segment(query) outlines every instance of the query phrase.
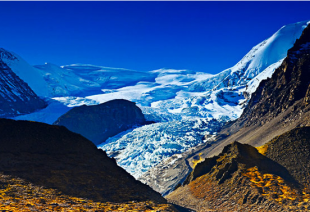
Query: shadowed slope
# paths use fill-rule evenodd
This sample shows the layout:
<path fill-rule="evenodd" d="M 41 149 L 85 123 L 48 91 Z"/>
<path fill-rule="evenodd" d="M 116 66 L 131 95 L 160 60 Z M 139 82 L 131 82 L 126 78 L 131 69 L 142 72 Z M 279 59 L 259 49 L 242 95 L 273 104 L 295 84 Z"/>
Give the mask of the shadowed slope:
<path fill-rule="evenodd" d="M 57 190 L 44 188 L 44 187 L 32 184 L 22 179 L 6 175 L 0 174 L 0 211 L 28 211 L 43 212 L 60 211 L 85 211 L 89 212 L 108 211 L 146 211 L 150 212 L 155 210 L 156 211 L 170 212 L 174 210 L 173 206 L 166 204 L 157 204 L 151 201 L 146 201 L 138 202 L 134 201 L 122 203 L 102 202 L 96 202 L 92 200 L 80 198 L 63 194 Z"/>
<path fill-rule="evenodd" d="M 34 184 L 60 190 L 65 194 L 84 198 L 88 198 L 96 201 L 107 202 L 142 201 L 151 200 L 157 202 L 163 203 L 166 201 L 162 197 L 147 186 L 137 181 L 125 171 L 116 165 L 115 160 L 108 158 L 105 152 L 96 148 L 94 144 L 80 135 L 71 132 L 64 127 L 56 126 L 33 122 L 0 119 L 0 171 L 6 174 L 21 178 L 29 181 Z"/>

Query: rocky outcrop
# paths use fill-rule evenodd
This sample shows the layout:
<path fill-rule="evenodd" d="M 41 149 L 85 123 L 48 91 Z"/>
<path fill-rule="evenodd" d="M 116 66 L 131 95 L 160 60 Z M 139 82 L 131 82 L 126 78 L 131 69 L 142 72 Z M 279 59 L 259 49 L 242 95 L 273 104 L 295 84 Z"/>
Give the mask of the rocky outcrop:
<path fill-rule="evenodd" d="M 109 138 L 121 132 L 129 129 L 135 126 L 146 124 L 146 121 L 142 113 L 141 109 L 136 106 L 135 103 L 126 100 L 118 99 L 110 101 L 97 105 L 88 106 L 84 105 L 79 107 L 75 107 L 59 118 L 54 124 L 64 126 L 71 131 L 78 133 L 90 140 L 97 145 L 105 141 Z"/>
<path fill-rule="evenodd" d="M 310 204 L 308 200 L 310 196 L 309 184 L 300 184 L 289 171 L 282 165 L 259 153 L 257 149 L 249 145 L 235 142 L 223 148 L 222 153 L 217 156 L 207 159 L 197 165 L 182 185 L 173 192 L 165 197 L 170 201 L 188 207 L 198 211 L 210 211 L 214 210 L 219 211 L 304 211 L 310 208 Z M 297 155 L 304 155 L 308 154 L 299 149 L 295 149 Z M 281 144 L 279 139 L 272 144 L 274 147 Z M 280 153 L 280 151 L 271 147 L 269 151 Z M 308 169 L 303 168 L 299 172 L 307 172 Z M 300 131 L 299 135 L 304 136 Z M 286 142 L 291 143 L 291 141 Z"/>
<path fill-rule="evenodd" d="M 48 188 L 56 189 L 66 195 L 82 198 L 90 199 L 94 201 L 107 202 L 150 201 L 161 203 L 166 203 L 160 194 L 154 191 L 149 187 L 136 180 L 130 175 L 116 164 L 115 160 L 107 157 L 106 153 L 99 149 L 90 141 L 78 134 L 72 132 L 61 126 L 50 125 L 34 122 L 0 119 L 0 171 L 5 175 L 9 175 L 29 181 L 30 183 Z"/>
<path fill-rule="evenodd" d="M 296 180 L 301 184 L 305 186 L 310 186 L 310 127 L 303 127 L 294 129 L 280 136 L 278 136 L 273 139 L 260 148 L 263 152 L 265 156 L 280 164 L 287 169 Z"/>
<path fill-rule="evenodd" d="M 17 115 L 30 113 L 36 110 L 44 108 L 47 104 L 35 94 L 33 90 L 11 70 L 11 69 L 3 60 L 3 58 L 7 58 L 16 59 L 14 55 L 1 48 L 0 49 L 0 117 L 12 117 Z"/>

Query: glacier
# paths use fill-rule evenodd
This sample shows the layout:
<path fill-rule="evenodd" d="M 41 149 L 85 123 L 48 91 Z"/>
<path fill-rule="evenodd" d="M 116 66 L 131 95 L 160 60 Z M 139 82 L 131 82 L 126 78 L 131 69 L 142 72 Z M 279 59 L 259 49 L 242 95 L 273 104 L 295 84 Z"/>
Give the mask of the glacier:
<path fill-rule="evenodd" d="M 142 110 L 147 120 L 158 122 L 149 125 L 129 130 L 111 138 L 106 142 L 97 146 L 105 151 L 110 157 L 114 157 L 119 165 L 137 178 L 150 168 L 154 166 L 164 159 L 177 153 L 181 153 L 203 142 L 209 142 L 202 139 L 206 134 L 215 135 L 226 122 L 237 119 L 241 114 L 251 95 L 256 89 L 261 81 L 271 76 L 275 69 L 280 66 L 287 53 L 308 23 L 304 21 L 284 26 L 271 36 L 254 47 L 234 66 L 214 75 L 203 72 L 196 72 L 188 70 L 163 69 L 141 72 L 126 69 L 97 66 L 86 64 L 78 64 L 59 66 L 48 63 L 43 65 L 31 66 L 17 55 L 17 60 L 7 62 L 15 73 L 28 84 L 38 95 L 47 99 L 49 106 L 41 111 L 17 117 L 15 119 L 38 121 L 51 124 L 60 116 L 73 107 L 83 105 L 92 105 L 102 103 L 114 99 L 125 99 L 135 102 Z"/>

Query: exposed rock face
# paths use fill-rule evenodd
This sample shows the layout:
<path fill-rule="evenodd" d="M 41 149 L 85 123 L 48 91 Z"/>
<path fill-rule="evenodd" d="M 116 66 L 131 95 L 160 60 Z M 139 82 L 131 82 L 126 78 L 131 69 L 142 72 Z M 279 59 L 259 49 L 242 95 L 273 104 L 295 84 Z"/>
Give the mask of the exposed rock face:
<path fill-rule="evenodd" d="M 310 196 L 310 189 L 298 183 L 285 167 L 261 154 L 253 147 L 249 145 L 235 142 L 224 148 L 220 155 L 210 158 L 198 164 L 185 181 L 183 185 L 165 197 L 170 201 L 181 205 L 186 206 L 198 211 L 207 211 L 211 210 L 222 211 L 303 211 L 310 207 L 308 199 Z M 304 153 L 296 151 L 300 154 L 304 156 Z M 277 152 L 277 149 L 269 151 Z M 308 171 L 304 169 L 300 171 Z"/>
<path fill-rule="evenodd" d="M 310 25 L 303 32 L 300 38 L 295 43 L 293 47 L 289 50 L 286 58 L 278 69 L 274 73 L 271 79 L 269 79 L 262 81 L 257 90 L 253 95 L 248 106 L 238 122 L 246 120 L 245 126 L 250 126 L 254 124 L 263 124 L 269 121 L 288 109 L 290 106 L 294 105 L 297 101 L 302 100 L 298 106 L 299 111 L 303 110 L 309 103 L 310 85 Z"/>
<path fill-rule="evenodd" d="M 0 119 L 0 170 L 3 174 L 21 178 L 26 180 L 36 185 L 57 189 L 67 195 L 90 199 L 94 201 L 107 202 L 142 201 L 152 201 L 162 203 L 166 201 L 156 192 L 147 186 L 136 180 L 124 170 L 117 166 L 115 160 L 107 157 L 106 153 L 98 149 L 92 142 L 77 134 L 72 132 L 61 126 L 53 126 L 41 123 Z"/>
<path fill-rule="evenodd" d="M 12 71 L 10 67 L 3 61 L 3 58 L 17 59 L 12 54 L 1 48 L 0 49 L 0 117 L 10 117 L 15 116 L 21 114 L 26 114 L 45 107 L 46 103 L 36 95 L 32 89 Z"/>
<path fill-rule="evenodd" d="M 98 105 L 88 106 L 84 105 L 79 107 L 75 107 L 59 118 L 54 124 L 64 126 L 73 132 L 79 133 L 97 145 L 103 142 L 107 139 L 121 132 L 131 128 L 135 126 L 142 125 L 146 123 L 144 116 L 142 113 L 141 109 L 136 106 L 135 103 L 125 100 L 119 99 L 121 100 L 114 100 L 103 103 Z"/>

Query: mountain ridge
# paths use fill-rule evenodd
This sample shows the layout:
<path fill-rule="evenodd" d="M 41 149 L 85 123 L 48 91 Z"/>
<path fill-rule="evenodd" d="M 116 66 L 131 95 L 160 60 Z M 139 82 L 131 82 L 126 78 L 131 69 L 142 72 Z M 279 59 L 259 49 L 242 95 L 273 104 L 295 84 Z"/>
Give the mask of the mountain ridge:
<path fill-rule="evenodd" d="M 1 105 L 0 110 L 0 117 L 13 117 L 18 115 L 23 114 L 31 113 L 35 111 L 46 107 L 48 105 L 42 99 L 38 97 L 34 91 L 29 87 L 27 83 L 26 83 L 16 75 L 8 65 L 4 62 L 6 59 L 13 60 L 18 59 L 14 55 L 0 47 L 0 101 Z"/>
<path fill-rule="evenodd" d="M 135 103 L 125 100 L 121 99 L 116 99 L 98 105 L 86 106 L 86 105 L 75 107 L 70 110 L 66 113 L 57 119 L 54 125 L 59 125 L 67 127 L 70 131 L 78 133 L 90 140 L 97 145 L 105 142 L 108 138 L 116 135 L 131 128 L 143 125 L 148 124 L 143 115 L 141 109 L 137 107 Z"/>

